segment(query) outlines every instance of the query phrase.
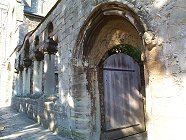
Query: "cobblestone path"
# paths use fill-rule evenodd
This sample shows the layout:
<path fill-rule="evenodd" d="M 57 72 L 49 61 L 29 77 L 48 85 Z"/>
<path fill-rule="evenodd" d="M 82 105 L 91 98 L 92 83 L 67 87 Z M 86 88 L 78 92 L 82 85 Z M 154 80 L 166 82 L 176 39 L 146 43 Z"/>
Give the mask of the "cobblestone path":
<path fill-rule="evenodd" d="M 60 136 L 52 133 L 48 130 L 43 128 L 38 124 L 36 124 L 33 120 L 29 119 L 26 115 L 22 113 L 18 113 L 18 112 L 9 107 L 5 107 L 7 108 L 0 108 L 0 140 L 65 140 L 67 139 L 63 138 Z"/>

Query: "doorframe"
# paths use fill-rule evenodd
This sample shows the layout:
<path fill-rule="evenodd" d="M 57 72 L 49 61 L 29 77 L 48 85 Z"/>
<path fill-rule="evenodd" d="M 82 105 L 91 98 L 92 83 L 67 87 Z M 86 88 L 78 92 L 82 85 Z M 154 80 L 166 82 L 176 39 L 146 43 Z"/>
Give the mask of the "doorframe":
<path fill-rule="evenodd" d="M 104 68 L 103 68 L 105 60 L 110 56 L 114 54 L 109 55 L 108 50 L 106 54 L 104 55 L 99 64 L 97 68 L 97 73 L 98 85 L 100 104 L 100 112 L 101 130 L 100 139 L 102 140 L 102 139 L 104 140 L 105 138 L 105 131 L 106 127 L 105 129 L 106 124 L 105 119 L 105 113 L 104 96 L 104 89 L 103 72 Z M 144 131 L 135 134 L 131 134 L 134 135 L 145 132 L 146 130 L 146 121 L 145 104 L 145 95 L 146 97 L 145 90 L 145 81 L 144 64 L 141 62 L 136 62 L 139 64 L 140 70 L 141 86 L 141 91 L 140 93 L 142 94 L 143 98 L 142 97 L 143 102 L 143 106 L 144 122 Z M 122 137 L 125 138 L 130 136 L 132 135 L 129 135 L 127 136 Z M 118 53 L 113 53 L 116 54 Z M 132 55 L 131 57 L 133 58 Z M 123 54 L 125 54 L 124 52 Z"/>

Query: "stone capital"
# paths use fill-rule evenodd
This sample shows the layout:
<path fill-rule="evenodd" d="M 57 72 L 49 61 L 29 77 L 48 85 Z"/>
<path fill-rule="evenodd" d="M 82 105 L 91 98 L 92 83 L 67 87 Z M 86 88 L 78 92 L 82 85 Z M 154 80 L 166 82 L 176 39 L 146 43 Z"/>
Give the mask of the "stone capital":
<path fill-rule="evenodd" d="M 146 45 L 149 51 L 153 50 L 151 49 L 153 48 L 161 45 L 161 42 L 159 38 L 154 35 L 151 31 L 148 31 L 144 33 L 143 38 Z"/>

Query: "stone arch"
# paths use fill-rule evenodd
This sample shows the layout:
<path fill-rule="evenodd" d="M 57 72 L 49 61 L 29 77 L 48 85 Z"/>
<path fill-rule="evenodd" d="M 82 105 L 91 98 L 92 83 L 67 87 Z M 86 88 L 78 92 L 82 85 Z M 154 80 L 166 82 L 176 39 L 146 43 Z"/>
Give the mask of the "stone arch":
<path fill-rule="evenodd" d="M 34 45 L 35 49 L 39 49 L 39 36 L 37 35 L 34 40 Z"/>
<path fill-rule="evenodd" d="M 101 120 L 101 105 L 102 103 L 100 95 L 103 87 L 99 85 L 101 80 L 99 76 L 100 71 L 100 63 L 105 60 L 108 56 L 108 51 L 115 46 L 122 44 L 128 44 L 140 50 L 142 57 L 147 49 L 144 46 L 143 38 L 142 38 L 145 31 L 146 30 L 141 20 L 134 11 L 126 5 L 121 3 L 115 2 L 107 2 L 109 3 L 104 3 L 95 8 L 91 14 L 87 19 L 81 29 L 76 43 L 76 46 L 73 52 L 72 65 L 73 72 L 72 83 L 72 97 L 74 97 L 74 106 L 81 104 L 82 107 L 88 105 L 80 101 L 82 97 L 86 97 L 87 101 L 91 107 L 87 109 L 89 109 L 91 115 L 87 119 L 91 122 L 90 129 L 91 133 L 90 136 L 86 136 L 89 138 L 93 136 L 97 139 L 103 138 L 101 132 L 103 127 Z M 79 83 L 78 78 L 76 77 L 81 77 L 83 82 Z M 74 86 L 78 83 L 78 87 Z M 76 112 L 76 108 L 74 108 L 74 112 Z M 86 82 L 86 87 L 84 86 Z"/>
<path fill-rule="evenodd" d="M 25 42 L 24 47 L 24 54 L 23 52 L 24 56 L 23 60 L 24 64 L 24 68 L 25 67 L 27 68 L 31 66 L 32 62 L 32 60 L 30 58 L 30 45 L 29 40 L 28 38 Z"/>
<path fill-rule="evenodd" d="M 34 53 L 33 51 L 34 55 L 34 59 L 38 61 L 40 61 L 44 59 L 44 55 L 42 51 L 41 50 L 40 46 L 38 45 L 40 45 L 39 42 L 40 42 L 39 37 L 40 36 L 36 35 L 34 41 L 34 49 L 33 47 Z"/>
<path fill-rule="evenodd" d="M 89 50 L 93 47 L 92 45 L 87 47 L 88 42 L 89 44 L 90 38 L 93 36 L 97 36 L 95 35 L 99 33 L 94 34 L 95 29 L 96 30 L 99 32 L 101 30 L 97 29 L 99 28 L 111 19 L 116 18 L 123 20 L 125 20 L 129 22 L 131 26 L 133 26 L 136 30 L 140 38 L 142 38 L 144 33 L 147 29 L 146 30 L 146 26 L 136 13 L 135 14 L 134 9 L 129 8 L 127 5 L 119 2 L 109 2 L 107 3 L 103 3 L 97 6 L 88 17 L 84 24 L 83 25 L 79 33 L 76 43 L 76 48 L 74 49 L 73 56 L 73 64 L 80 64 L 86 60 L 86 58 L 88 51 Z"/>
<path fill-rule="evenodd" d="M 53 34 L 54 27 L 52 22 L 50 21 L 49 21 L 45 29 L 44 34 L 44 39 L 47 43 L 47 40 L 53 37 L 52 32 Z"/>
<path fill-rule="evenodd" d="M 24 46 L 24 57 L 27 58 L 29 57 L 30 44 L 28 39 L 27 39 Z"/>
<path fill-rule="evenodd" d="M 53 23 L 51 22 L 49 22 L 47 26 L 47 32 L 49 37 L 53 31 L 54 27 L 53 28 Z"/>
<path fill-rule="evenodd" d="M 47 26 L 46 30 L 45 31 L 44 40 L 46 41 L 46 45 L 43 49 L 45 53 L 53 54 L 57 54 L 55 53 L 59 50 L 57 48 L 58 42 L 58 37 L 56 36 L 54 36 L 53 32 L 54 28 L 53 23 L 50 21 Z"/>

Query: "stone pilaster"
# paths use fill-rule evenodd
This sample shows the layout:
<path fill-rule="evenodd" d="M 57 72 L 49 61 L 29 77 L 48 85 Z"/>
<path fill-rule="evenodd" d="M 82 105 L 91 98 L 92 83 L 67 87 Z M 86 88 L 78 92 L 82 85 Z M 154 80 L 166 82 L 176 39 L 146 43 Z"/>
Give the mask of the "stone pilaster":
<path fill-rule="evenodd" d="M 22 96 L 23 92 L 23 72 L 21 71 L 19 71 L 19 75 L 18 88 L 18 96 Z"/>
<path fill-rule="evenodd" d="M 33 95 L 38 96 L 42 94 L 43 92 L 43 62 L 44 56 L 42 52 L 40 51 L 38 50 L 40 49 L 36 49 L 34 52 L 33 67 Z"/>
<path fill-rule="evenodd" d="M 24 68 L 23 73 L 23 96 L 26 96 L 30 94 L 30 79 L 31 69 L 29 68 Z"/>
<path fill-rule="evenodd" d="M 45 54 L 44 55 L 44 93 L 45 95 L 50 97 L 54 97 L 55 93 L 56 84 L 55 81 L 55 55 L 57 51 L 57 44 L 53 39 L 49 37 L 47 41 L 46 47 L 44 49 Z"/>
<path fill-rule="evenodd" d="M 42 80 L 43 66 L 43 61 L 34 61 L 33 72 L 33 94 L 36 94 L 34 95 L 38 94 L 38 95 L 42 94 Z"/>
<path fill-rule="evenodd" d="M 55 55 L 53 54 L 45 54 L 44 59 L 44 80 L 45 78 L 44 83 L 44 94 L 49 95 L 54 95 L 55 93 L 54 94 L 55 90 L 55 72 L 54 74 L 55 70 L 54 72 L 55 68 Z"/>

